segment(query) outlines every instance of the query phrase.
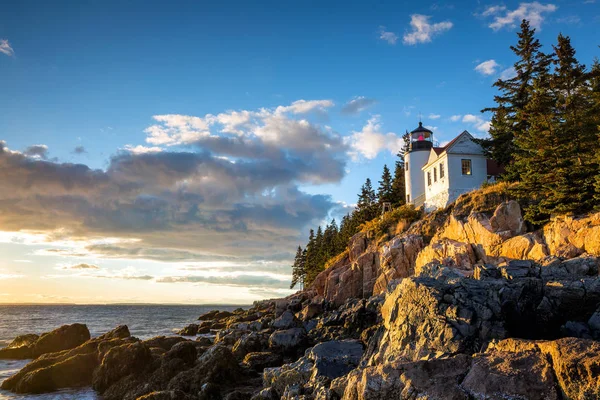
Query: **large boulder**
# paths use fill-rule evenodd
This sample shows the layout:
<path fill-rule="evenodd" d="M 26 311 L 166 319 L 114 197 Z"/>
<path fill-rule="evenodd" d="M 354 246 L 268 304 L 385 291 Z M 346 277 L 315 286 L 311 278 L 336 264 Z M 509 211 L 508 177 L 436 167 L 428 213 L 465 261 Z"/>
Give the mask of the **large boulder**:
<path fill-rule="evenodd" d="M 389 284 L 394 280 L 411 276 L 414 274 L 416 259 L 418 255 L 425 246 L 422 235 L 412 234 L 405 234 L 407 235 L 398 236 L 383 244 L 380 249 L 381 255 L 380 267 L 380 272 L 375 281 L 372 292 L 374 296 L 385 292 Z"/>
<path fill-rule="evenodd" d="M 16 337 L 7 347 L 0 349 L 0 359 L 27 359 L 33 357 L 33 347 L 35 343 L 39 338 L 39 336 L 35 334 L 24 334 Z"/>
<path fill-rule="evenodd" d="M 420 275 L 422 267 L 432 262 L 445 266 L 467 271 L 472 271 L 473 267 L 476 262 L 476 257 L 471 245 L 469 244 L 448 239 L 442 239 L 441 241 L 435 242 L 426 247 L 419 253 L 415 262 L 415 274 Z"/>
<path fill-rule="evenodd" d="M 388 362 L 394 360 L 415 361 L 421 359 L 461 353 L 471 354 L 476 352 L 493 339 L 502 339 L 513 336 L 528 338 L 553 338 L 561 335 L 561 328 L 569 321 L 587 321 L 592 316 L 600 302 L 600 278 L 575 276 L 565 280 L 546 280 L 541 273 L 540 267 L 530 262 L 512 261 L 496 271 L 506 279 L 490 274 L 478 273 L 480 280 L 461 277 L 440 266 L 437 279 L 425 276 L 404 279 L 386 299 L 381 311 L 384 328 L 375 339 L 377 344 L 367 352 L 371 363 Z"/>
<path fill-rule="evenodd" d="M 33 347 L 33 356 L 38 357 L 43 354 L 56 352 L 77 347 L 90 339 L 90 334 L 86 325 L 82 324 L 74 324 L 70 325 L 66 325 L 47 333 L 42 334 Z"/>
<path fill-rule="evenodd" d="M 243 364 L 244 365 L 258 372 L 262 371 L 266 368 L 276 367 L 281 365 L 283 362 L 283 358 L 280 353 L 268 352 L 253 352 L 249 353 L 244 357 Z"/>
<path fill-rule="evenodd" d="M 555 375 L 562 392 L 563 398 L 576 399 L 596 399 L 600 398 L 600 342 L 591 340 L 572 338 L 564 338 L 558 340 L 547 342 L 537 342 L 536 344 L 542 353 L 551 359 Z"/>
<path fill-rule="evenodd" d="M 100 365 L 94 372 L 92 385 L 94 389 L 101 393 L 107 390 L 113 384 L 122 378 L 132 374 L 143 372 L 152 362 L 152 356 L 149 348 L 142 342 L 131 343 L 111 348 L 104 356 Z"/>
<path fill-rule="evenodd" d="M 345 375 L 359 365 L 363 352 L 363 346 L 360 341 L 352 340 L 338 340 L 318 344 L 308 351 L 307 357 L 314 363 L 313 372 L 310 378 L 315 379 L 322 376 L 332 379 Z"/>
<path fill-rule="evenodd" d="M 281 351 L 287 354 L 296 353 L 302 351 L 306 343 L 306 334 L 303 328 L 294 328 L 275 332 L 269 337 L 269 346 L 276 351 Z"/>
<path fill-rule="evenodd" d="M 184 336 L 195 336 L 198 334 L 199 326 L 198 324 L 190 324 L 185 327 L 177 332 L 177 334 Z"/>
<path fill-rule="evenodd" d="M 60 389 L 89 385 L 94 370 L 98 364 L 97 355 L 94 353 L 88 353 L 73 356 L 42 368 L 36 369 L 26 374 L 20 379 L 12 390 L 17 393 L 45 393 L 54 391 Z"/>
<path fill-rule="evenodd" d="M 240 378 L 240 369 L 236 359 L 228 348 L 222 345 L 214 345 L 203 354 L 197 361 L 193 368 L 179 373 L 168 383 L 168 390 L 180 390 L 187 393 L 199 393 L 205 385 L 215 385 L 218 387 L 230 387 L 233 382 Z"/>
<path fill-rule="evenodd" d="M 534 400 L 555 400 L 560 398 L 555 387 L 555 381 L 551 365 L 540 351 L 534 350 L 516 352 L 496 351 L 473 356 L 472 367 L 462 383 L 462 387 L 475 398 L 495 399 L 520 398 Z"/>
<path fill-rule="evenodd" d="M 401 363 L 402 362 L 386 363 L 381 365 L 356 369 L 344 377 L 332 382 L 332 389 L 344 400 L 373 400 L 408 399 L 468 400 L 469 396 L 458 386 L 467 372 L 470 365 L 470 358 L 465 355 L 458 355 L 450 358 Z"/>
<path fill-rule="evenodd" d="M 586 216 L 579 217 L 567 216 L 558 216 L 552 219 L 550 223 L 546 224 L 543 229 L 544 238 L 550 252 L 550 254 L 570 258 L 586 253 L 596 256 L 600 256 L 600 212 Z"/>
<path fill-rule="evenodd" d="M 129 337 L 124 337 L 128 331 L 127 327 L 121 326 L 112 331 L 93 339 L 89 340 L 75 348 L 52 353 L 46 353 L 29 363 L 15 374 L 5 380 L 2 384 L 1 389 L 27 393 L 37 393 L 48 392 L 70 387 L 85 386 L 92 384 L 92 373 L 108 350 L 113 347 L 135 342 L 137 339 Z"/>
<path fill-rule="evenodd" d="M 508 231 L 512 235 L 521 235 L 527 231 L 526 225 L 522 217 L 520 205 L 515 200 L 510 200 L 499 204 L 489 221 L 491 227 L 494 232 L 499 232 Z"/>
<path fill-rule="evenodd" d="M 272 326 L 275 329 L 289 329 L 298 326 L 298 322 L 295 318 L 294 314 L 289 310 L 284 312 L 277 318 L 273 321 Z"/>
<path fill-rule="evenodd" d="M 268 348 L 268 335 L 263 334 L 255 332 L 252 332 L 241 337 L 235 344 L 232 349 L 233 354 L 239 359 L 243 359 L 246 354 L 254 352 L 260 352 Z"/>

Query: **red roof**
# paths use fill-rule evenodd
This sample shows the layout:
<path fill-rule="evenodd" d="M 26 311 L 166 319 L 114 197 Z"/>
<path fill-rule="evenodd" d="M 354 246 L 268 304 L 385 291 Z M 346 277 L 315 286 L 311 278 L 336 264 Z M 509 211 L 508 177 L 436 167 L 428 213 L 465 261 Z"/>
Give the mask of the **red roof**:
<path fill-rule="evenodd" d="M 445 147 L 432 147 L 432 148 L 438 156 L 445 150 Z"/>

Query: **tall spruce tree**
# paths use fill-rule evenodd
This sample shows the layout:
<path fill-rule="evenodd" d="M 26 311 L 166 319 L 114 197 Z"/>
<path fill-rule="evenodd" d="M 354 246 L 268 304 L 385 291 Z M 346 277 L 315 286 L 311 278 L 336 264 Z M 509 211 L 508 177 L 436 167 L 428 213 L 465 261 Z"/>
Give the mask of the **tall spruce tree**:
<path fill-rule="evenodd" d="M 318 262 L 318 249 L 316 245 L 315 234 L 313 229 L 310 229 L 309 238 L 308 242 L 305 249 L 306 250 L 305 273 L 305 284 L 308 285 L 312 282 L 313 271 L 316 270 Z"/>
<path fill-rule="evenodd" d="M 600 61 L 596 58 L 592 66 L 590 73 L 590 85 L 592 89 L 591 98 L 592 96 L 593 105 L 590 111 L 591 118 L 594 122 L 596 126 L 596 131 L 598 138 L 597 146 L 600 150 Z M 600 209 L 600 174 L 596 175 L 595 192 L 596 209 Z M 600 166 L 600 151 L 597 151 L 596 161 Z"/>
<path fill-rule="evenodd" d="M 521 114 L 528 124 L 528 129 L 517 137 L 515 141 L 518 150 L 515 154 L 514 168 L 520 171 L 520 179 L 516 190 L 533 201 L 526 209 L 525 218 L 531 222 L 540 224 L 546 221 L 552 214 L 577 213 L 591 210 L 594 205 L 594 184 L 598 171 L 596 114 L 589 111 L 594 108 L 593 89 L 593 75 L 575 58 L 575 51 L 568 37 L 559 34 L 557 45 L 553 46 L 555 52 L 553 72 L 540 71 L 534 80 L 529 100 Z"/>
<path fill-rule="evenodd" d="M 392 184 L 392 205 L 396 207 L 400 206 L 406 203 L 405 180 L 405 165 L 404 152 L 400 151 L 397 155 L 398 159 L 395 163 L 394 177 Z"/>
<path fill-rule="evenodd" d="M 300 245 L 298 246 L 294 261 L 292 268 L 292 279 L 290 289 L 293 289 L 299 282 L 302 287 L 305 277 L 306 273 L 305 268 L 305 253 Z"/>
<path fill-rule="evenodd" d="M 368 221 L 374 218 L 377 214 L 377 197 L 372 187 L 371 181 L 368 177 L 365 182 L 361 188 L 361 192 L 359 195 L 357 204 L 356 215 L 358 219 L 358 224 Z"/>
<path fill-rule="evenodd" d="M 483 110 L 482 112 L 492 111 L 493 115 L 489 132 L 491 139 L 481 141 L 491 158 L 506 166 L 507 171 L 504 178 L 508 180 L 518 180 L 521 170 L 512 167 L 516 152 L 519 150 L 515 143 L 515 138 L 525 133 L 529 127 L 528 119 L 523 117 L 524 108 L 530 100 L 533 82 L 540 73 L 546 73 L 549 67 L 550 61 L 549 57 L 541 51 L 541 44 L 535 36 L 535 31 L 527 20 L 523 20 L 521 24 L 521 30 L 518 34 L 519 39 L 516 46 L 510 46 L 512 50 L 518 58 L 514 65 L 515 76 L 505 80 L 499 79 L 493 84 L 501 93 L 493 98 L 497 105 Z"/>
<path fill-rule="evenodd" d="M 377 183 L 379 183 L 377 194 L 378 203 L 381 204 L 385 202 L 393 202 L 393 181 L 392 176 L 388 167 L 384 164 L 381 180 Z"/>

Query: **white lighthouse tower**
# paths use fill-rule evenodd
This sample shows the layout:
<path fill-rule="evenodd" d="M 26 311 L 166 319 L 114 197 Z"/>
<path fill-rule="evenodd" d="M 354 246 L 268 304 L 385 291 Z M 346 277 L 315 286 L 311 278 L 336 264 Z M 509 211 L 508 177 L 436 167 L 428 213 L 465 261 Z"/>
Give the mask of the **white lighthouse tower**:
<path fill-rule="evenodd" d="M 419 126 L 408 134 L 408 145 L 405 152 L 405 173 L 406 203 L 412 204 L 416 207 L 423 205 L 425 198 L 425 181 L 422 169 L 427 163 L 433 146 L 433 132 L 427 128 L 423 127 L 422 122 L 419 122 Z"/>

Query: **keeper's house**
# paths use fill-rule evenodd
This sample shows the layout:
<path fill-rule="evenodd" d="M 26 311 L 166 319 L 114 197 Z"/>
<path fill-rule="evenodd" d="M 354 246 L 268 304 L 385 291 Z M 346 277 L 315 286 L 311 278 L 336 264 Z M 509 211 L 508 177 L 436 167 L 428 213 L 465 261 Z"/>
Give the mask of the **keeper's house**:
<path fill-rule="evenodd" d="M 498 165 L 492 160 L 486 158 L 482 147 L 473 140 L 473 136 L 465 130 L 444 147 L 435 147 L 433 139 L 433 132 L 425 127 L 419 121 L 419 126 L 405 137 L 408 143 L 405 153 L 406 202 L 417 207 L 424 206 L 425 211 L 431 211 L 437 208 L 444 208 L 461 194 L 479 188 L 484 182 L 494 180 L 500 171 Z"/>

